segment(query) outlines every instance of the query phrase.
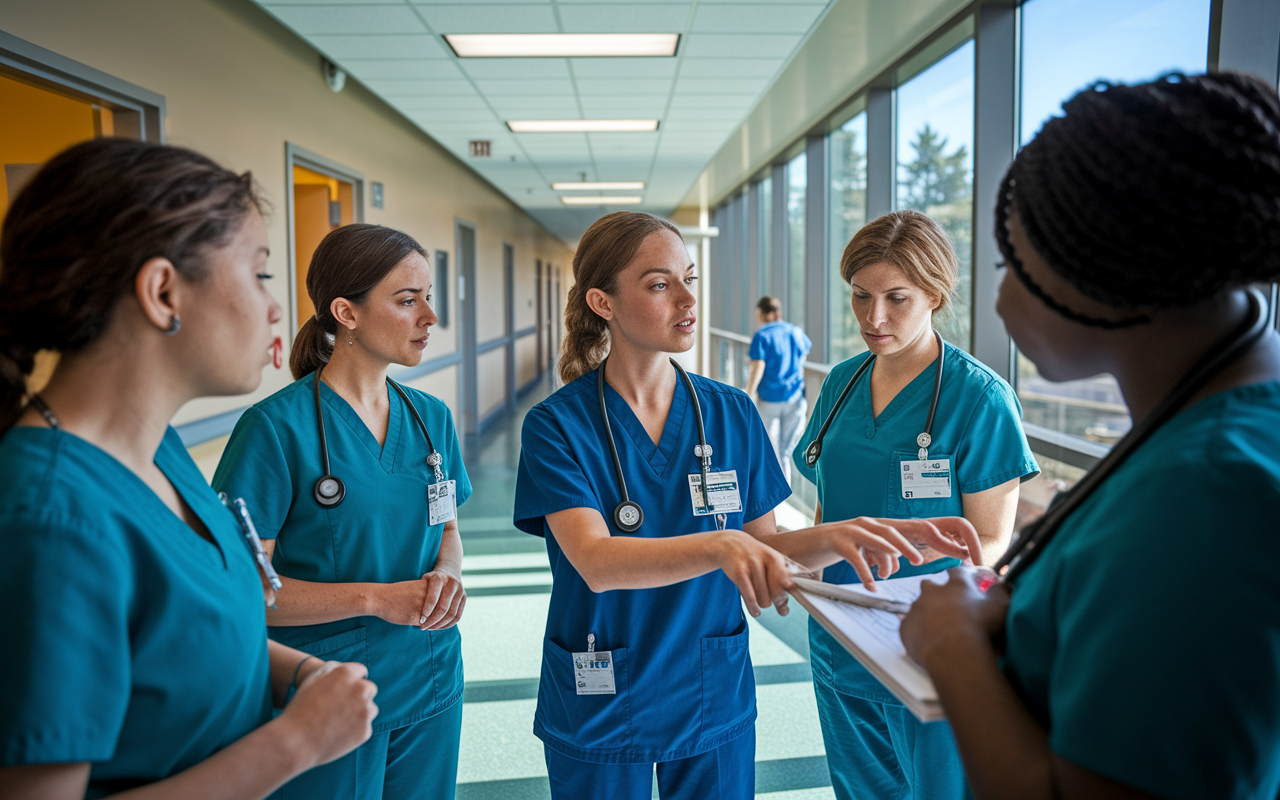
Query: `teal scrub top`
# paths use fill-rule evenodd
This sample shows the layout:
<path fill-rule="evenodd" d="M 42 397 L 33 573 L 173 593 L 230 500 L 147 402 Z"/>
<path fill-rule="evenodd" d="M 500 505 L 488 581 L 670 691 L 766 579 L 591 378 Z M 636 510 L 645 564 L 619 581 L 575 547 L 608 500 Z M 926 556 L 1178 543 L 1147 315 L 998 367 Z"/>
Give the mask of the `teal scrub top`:
<path fill-rule="evenodd" d="M 390 409 L 387 434 L 382 447 L 352 407 L 322 381 L 321 390 L 331 471 L 346 483 L 345 500 L 326 510 L 315 501 L 312 487 L 323 472 L 313 391 L 314 372 L 247 409 L 234 428 L 213 480 L 215 489 L 245 499 L 262 539 L 277 539 L 272 563 L 282 576 L 310 582 L 333 583 L 365 582 L 384 583 L 416 580 L 436 566 L 444 525 L 429 525 L 427 488 L 435 479 L 426 459 L 431 450 L 400 394 L 388 386 Z M 363 663 L 379 690 L 374 735 L 431 717 L 459 701 L 463 688 L 460 634 L 456 626 L 437 631 L 422 631 L 413 626 L 395 625 L 373 616 L 360 616 L 323 624 L 269 628 L 272 639 L 325 659 Z M 443 460 L 444 479 L 456 481 L 458 506 L 472 494 L 448 406 L 432 396 L 405 386 Z"/>
<path fill-rule="evenodd" d="M 72 434 L 41 427 L 15 427 L 0 439 L 0 636 L 0 766 L 91 762 L 87 797 L 95 798 L 164 779 L 199 763 L 271 719 L 271 703 L 264 598 L 258 573 L 236 521 L 212 492 L 171 427 L 155 455 L 155 463 L 214 538 L 207 541 L 177 517 L 139 477 L 101 449 Z"/>
<path fill-rule="evenodd" d="M 942 383 L 928 458 L 951 460 L 951 498 L 903 499 L 900 462 L 918 460 L 917 436 L 924 430 L 933 394 L 936 360 L 924 369 L 875 417 L 872 412 L 869 372 L 862 375 L 827 432 L 820 457 L 814 469 L 805 464 L 804 451 L 814 439 L 852 375 L 871 353 L 863 353 L 835 366 L 824 382 L 806 429 L 792 456 L 798 471 L 817 486 L 824 523 L 863 516 L 898 519 L 963 516 L 962 495 L 984 491 L 1016 478 L 1027 480 L 1039 472 L 1021 425 L 1021 408 L 1010 386 L 990 369 L 960 349 L 946 342 Z M 826 632 L 811 619 L 811 651 L 815 675 L 840 692 L 882 702 L 899 702 Z M 960 564 L 956 558 L 942 558 L 914 568 L 903 558 L 895 578 L 941 571 Z M 823 580 L 838 584 L 856 583 L 860 579 L 846 561 L 825 569 Z"/>
<path fill-rule="evenodd" d="M 1280 790 L 1280 556 L 1275 540 L 1280 519 L 1280 382 L 1229 389 L 1202 400 L 1165 424 L 1071 515 L 1040 556 L 1016 582 L 1007 621 L 1006 673 L 1024 702 L 1049 733 L 1051 750 L 1077 765 L 1153 795 L 1174 799 L 1220 798 L 1273 800 Z"/>
<path fill-rule="evenodd" d="M 621 499 L 599 409 L 596 376 L 593 369 L 533 408 L 524 420 L 514 513 L 517 528 L 545 539 L 553 578 L 534 731 L 547 747 L 582 761 L 601 763 L 655 763 L 703 754 L 746 733 L 756 718 L 754 675 L 749 656 L 747 627 L 737 586 L 720 570 L 671 585 L 649 589 L 593 592 L 564 554 L 545 519 L 548 514 L 571 508 L 594 508 L 604 517 L 612 535 L 657 538 L 717 530 L 713 516 L 694 516 L 688 476 L 700 472 L 694 409 L 685 384 L 678 380 L 661 438 L 656 445 L 624 398 L 606 384 L 606 404 L 630 499 L 640 503 L 645 517 L 635 534 L 625 534 L 613 526 L 613 510 Z M 754 405 L 742 391 L 696 375 L 690 375 L 702 407 L 707 442 L 713 449 L 713 471 L 736 470 L 743 511 L 727 515 L 726 529 L 735 529 L 770 512 L 791 494 Z M 587 635 L 595 634 L 595 650 L 613 653 L 616 695 L 577 695 L 572 653 L 587 651 Z"/>

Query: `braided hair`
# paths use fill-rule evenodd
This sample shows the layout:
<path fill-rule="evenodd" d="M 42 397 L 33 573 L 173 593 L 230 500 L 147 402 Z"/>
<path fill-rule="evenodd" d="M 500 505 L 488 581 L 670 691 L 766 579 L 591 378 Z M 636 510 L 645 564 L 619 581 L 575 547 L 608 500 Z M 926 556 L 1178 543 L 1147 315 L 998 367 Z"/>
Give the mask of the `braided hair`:
<path fill-rule="evenodd" d="M 1050 119 L 1017 156 L 1002 181 L 997 203 L 995 234 L 1005 261 L 1028 290 L 1064 317 L 1093 327 L 1118 328 L 1147 322 L 1151 311 L 1194 304 L 1247 284 L 1280 280 L 1280 103 L 1274 88 L 1244 73 L 1223 72 L 1198 75 L 1170 74 L 1151 82 L 1132 85 L 1097 82 L 1065 102 L 1063 116 Z M 1053 298 L 1027 274 L 1009 242 L 1009 214 L 1016 213 L 1032 247 L 1053 272 L 1090 299 L 1132 314 L 1115 321 L 1076 312 Z"/>

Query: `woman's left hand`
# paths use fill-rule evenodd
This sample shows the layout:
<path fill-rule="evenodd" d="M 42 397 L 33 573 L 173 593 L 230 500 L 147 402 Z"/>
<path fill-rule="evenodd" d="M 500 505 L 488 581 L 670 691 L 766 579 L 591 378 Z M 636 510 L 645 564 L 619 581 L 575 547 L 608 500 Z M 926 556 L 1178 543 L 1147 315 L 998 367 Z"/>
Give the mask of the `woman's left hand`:
<path fill-rule="evenodd" d="M 1004 584 L 995 582 L 984 593 L 979 583 L 992 572 L 960 567 L 949 570 L 950 580 L 944 585 L 923 582 L 920 597 L 915 602 L 901 624 L 901 637 L 908 655 L 927 670 L 945 653 L 948 642 L 957 637 L 970 637 L 989 642 L 1004 629 L 1010 595 Z"/>
<path fill-rule="evenodd" d="M 457 624 L 462 615 L 466 600 L 466 595 L 460 577 L 455 571 L 444 569 L 436 569 L 421 576 L 427 592 L 421 614 L 422 622 L 419 626 L 421 630 L 442 630 Z"/>

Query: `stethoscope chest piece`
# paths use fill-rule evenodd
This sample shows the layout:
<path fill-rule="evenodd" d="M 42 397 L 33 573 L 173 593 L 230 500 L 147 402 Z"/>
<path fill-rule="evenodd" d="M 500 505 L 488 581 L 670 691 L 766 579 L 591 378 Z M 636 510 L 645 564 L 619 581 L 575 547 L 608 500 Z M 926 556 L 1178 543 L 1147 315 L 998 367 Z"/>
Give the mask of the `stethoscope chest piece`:
<path fill-rule="evenodd" d="M 345 486 L 341 479 L 331 474 L 324 474 L 315 482 L 313 489 L 313 496 L 318 504 L 326 508 L 331 508 L 340 504 L 345 497 Z"/>
<path fill-rule="evenodd" d="M 625 533 L 633 533 L 640 528 L 643 522 L 643 510 L 635 501 L 625 500 L 617 505 L 614 510 L 614 521 L 616 526 Z"/>
<path fill-rule="evenodd" d="M 820 440 L 815 440 L 806 448 L 804 456 L 806 464 L 811 468 L 814 467 L 818 460 L 822 449 L 822 444 Z"/>

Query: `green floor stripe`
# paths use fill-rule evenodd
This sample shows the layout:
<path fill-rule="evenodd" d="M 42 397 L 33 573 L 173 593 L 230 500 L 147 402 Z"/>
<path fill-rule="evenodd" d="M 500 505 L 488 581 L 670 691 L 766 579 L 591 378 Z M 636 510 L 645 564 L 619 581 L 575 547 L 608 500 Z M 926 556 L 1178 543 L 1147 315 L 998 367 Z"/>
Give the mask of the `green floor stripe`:
<path fill-rule="evenodd" d="M 492 596 L 534 594 L 550 594 L 552 588 L 550 584 L 541 585 L 510 586 L 500 587 L 480 587 L 473 589 L 465 589 L 468 598 Z M 465 588 L 465 577 L 463 582 Z"/>
<path fill-rule="evenodd" d="M 499 702 L 537 698 L 539 680 L 535 678 L 468 682 L 464 684 L 464 703 Z M 809 683 L 812 679 L 808 663 L 791 664 L 756 666 L 754 670 L 757 686 L 794 683 Z"/>

